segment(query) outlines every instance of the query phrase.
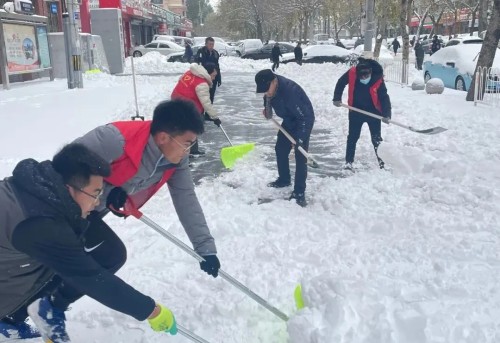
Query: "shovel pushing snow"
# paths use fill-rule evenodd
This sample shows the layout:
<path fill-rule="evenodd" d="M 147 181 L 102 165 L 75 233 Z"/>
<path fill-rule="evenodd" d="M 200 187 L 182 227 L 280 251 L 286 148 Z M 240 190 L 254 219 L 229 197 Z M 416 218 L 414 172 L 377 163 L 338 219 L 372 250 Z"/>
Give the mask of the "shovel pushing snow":
<path fill-rule="evenodd" d="M 186 244 L 155 222 L 146 216 L 138 209 L 130 198 L 128 198 L 124 206 L 124 210 L 111 209 L 114 211 L 128 216 L 130 215 L 138 219 L 156 231 L 178 247 L 193 257 L 199 262 L 203 262 L 206 260 L 202 257 Z M 275 307 L 227 273 L 221 269 L 219 269 L 219 275 L 235 287 L 265 308 L 284 321 L 288 321 L 289 317 L 284 313 Z"/>
<path fill-rule="evenodd" d="M 231 146 L 229 147 L 222 148 L 220 154 L 221 160 L 224 166 L 229 169 L 233 167 L 237 159 L 241 158 L 254 149 L 255 143 L 247 143 L 234 146 L 221 124 L 220 128 Z"/>
<path fill-rule="evenodd" d="M 437 134 L 442 132 L 447 131 L 447 129 L 442 127 L 435 127 L 427 129 L 419 130 L 416 129 L 411 126 L 405 125 L 395 121 L 391 119 L 388 119 L 388 122 L 392 124 L 396 125 L 414 132 L 424 134 L 430 135 Z M 377 115 L 367 111 L 350 106 L 345 104 L 341 104 L 341 106 L 350 110 L 358 112 L 380 120 L 384 119 L 384 117 Z"/>

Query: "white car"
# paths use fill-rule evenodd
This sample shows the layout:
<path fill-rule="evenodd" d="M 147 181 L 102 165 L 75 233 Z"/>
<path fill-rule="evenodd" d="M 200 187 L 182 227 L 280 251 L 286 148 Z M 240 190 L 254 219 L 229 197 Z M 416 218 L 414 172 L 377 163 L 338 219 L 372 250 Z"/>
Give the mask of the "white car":
<path fill-rule="evenodd" d="M 483 43 L 483 39 L 478 37 L 470 36 L 466 36 L 468 37 L 463 37 L 453 38 L 448 41 L 445 46 L 446 47 L 464 44 L 481 44 Z"/>
<path fill-rule="evenodd" d="M 394 57 L 393 55 L 386 46 L 382 45 L 381 44 L 381 48 L 379 57 L 377 60 L 381 65 L 385 66 L 392 65 L 394 62 Z M 363 54 L 364 49 L 364 45 L 359 45 L 354 49 L 354 53 L 358 54 L 360 56 L 364 55 Z M 375 45 L 376 44 L 372 44 L 372 49 L 374 49 Z"/>
<path fill-rule="evenodd" d="M 263 47 L 263 42 L 259 39 L 243 39 L 245 40 L 241 40 L 236 48 L 236 53 L 240 56 L 244 55 L 247 50 L 259 49 Z"/>
<path fill-rule="evenodd" d="M 303 63 L 324 63 L 328 62 L 337 63 L 347 63 L 352 62 L 357 60 L 358 56 L 351 51 L 334 45 L 322 44 L 324 45 L 317 45 L 309 46 L 303 49 Z M 285 63 L 295 60 L 294 53 L 287 53 L 282 55 L 282 61 Z"/>
<path fill-rule="evenodd" d="M 169 41 L 153 41 L 153 42 L 135 47 L 132 50 L 132 56 L 136 57 L 140 57 L 147 53 L 152 51 L 156 51 L 163 55 L 168 55 L 175 52 L 184 52 L 185 48 L 173 42 Z"/>
<path fill-rule="evenodd" d="M 236 48 L 234 46 L 230 46 L 224 42 L 224 40 L 218 37 L 213 37 L 215 42 L 214 43 L 214 49 L 218 52 L 220 56 L 237 56 Z M 192 40 L 194 41 L 194 46 L 204 46 L 205 44 L 205 39 L 208 37 L 196 37 Z"/>

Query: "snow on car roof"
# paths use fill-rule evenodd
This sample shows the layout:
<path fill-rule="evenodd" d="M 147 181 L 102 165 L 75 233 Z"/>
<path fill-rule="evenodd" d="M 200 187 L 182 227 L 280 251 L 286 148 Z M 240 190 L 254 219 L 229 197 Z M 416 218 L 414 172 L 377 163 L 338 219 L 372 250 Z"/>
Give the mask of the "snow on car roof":
<path fill-rule="evenodd" d="M 482 47 L 482 44 L 466 44 L 462 45 L 458 45 L 446 47 L 441 49 L 432 55 L 428 60 L 434 64 L 438 64 L 445 65 L 450 62 L 455 63 L 455 67 L 463 74 L 467 73 L 471 75 L 473 74 L 476 67 L 478 57 Z M 494 68 L 500 68 L 500 54 L 497 49 L 493 65 Z"/>
<path fill-rule="evenodd" d="M 314 46 L 309 46 L 303 49 L 303 52 L 306 53 L 306 51 L 309 55 L 324 54 L 333 55 L 342 57 L 351 55 L 352 53 L 353 52 L 335 45 L 312 45 Z"/>

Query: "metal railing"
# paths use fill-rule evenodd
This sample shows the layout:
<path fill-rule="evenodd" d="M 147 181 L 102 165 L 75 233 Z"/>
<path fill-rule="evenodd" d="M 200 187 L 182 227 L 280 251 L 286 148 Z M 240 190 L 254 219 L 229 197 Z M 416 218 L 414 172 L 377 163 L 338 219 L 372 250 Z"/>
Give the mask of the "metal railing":
<path fill-rule="evenodd" d="M 409 65 L 408 61 L 402 60 L 388 60 L 377 58 L 379 59 L 374 59 L 381 64 L 384 70 L 384 80 L 397 83 L 403 85 L 407 85 L 409 77 Z"/>
<path fill-rule="evenodd" d="M 494 106 L 500 107 L 500 69 L 498 68 L 477 67 L 476 70 L 475 77 L 474 102 L 475 106 L 479 102 Z"/>

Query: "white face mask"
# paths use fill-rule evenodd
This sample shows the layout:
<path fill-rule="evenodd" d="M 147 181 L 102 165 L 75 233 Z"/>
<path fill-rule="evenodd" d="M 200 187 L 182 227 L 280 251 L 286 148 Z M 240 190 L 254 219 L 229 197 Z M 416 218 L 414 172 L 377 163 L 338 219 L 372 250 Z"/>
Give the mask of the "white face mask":
<path fill-rule="evenodd" d="M 365 85 L 366 85 L 370 82 L 371 78 L 371 76 L 365 79 L 360 79 L 360 82 Z"/>

